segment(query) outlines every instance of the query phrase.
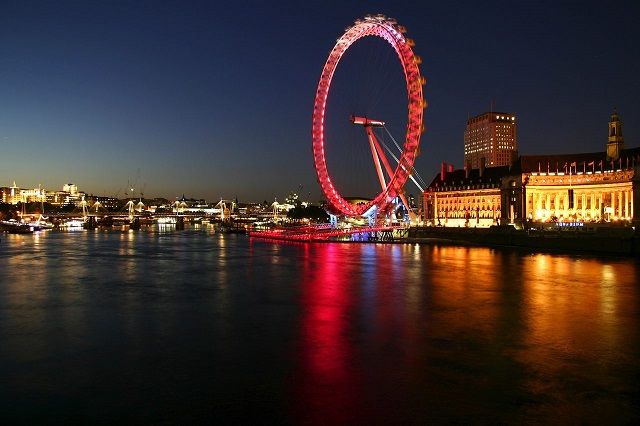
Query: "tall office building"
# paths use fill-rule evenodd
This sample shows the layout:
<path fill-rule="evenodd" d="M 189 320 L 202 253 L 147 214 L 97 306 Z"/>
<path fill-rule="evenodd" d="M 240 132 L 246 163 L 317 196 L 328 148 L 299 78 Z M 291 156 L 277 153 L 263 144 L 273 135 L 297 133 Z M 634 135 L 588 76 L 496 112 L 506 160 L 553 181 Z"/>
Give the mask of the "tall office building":
<path fill-rule="evenodd" d="M 484 166 L 491 167 L 509 165 L 517 156 L 516 119 L 515 114 L 502 112 L 487 112 L 467 120 L 464 136 L 464 151 L 465 165 L 469 165 L 473 169 L 480 168 L 484 157 Z"/>

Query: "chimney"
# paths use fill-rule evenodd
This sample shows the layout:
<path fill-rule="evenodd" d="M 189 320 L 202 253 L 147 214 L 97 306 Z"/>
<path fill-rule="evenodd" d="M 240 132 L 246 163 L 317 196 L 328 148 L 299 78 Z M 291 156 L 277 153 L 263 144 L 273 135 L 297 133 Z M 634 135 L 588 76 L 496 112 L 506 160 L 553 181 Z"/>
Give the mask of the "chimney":
<path fill-rule="evenodd" d="M 479 173 L 480 177 L 483 177 L 486 165 L 486 161 L 485 157 L 481 157 L 480 160 L 480 164 Z"/>
<path fill-rule="evenodd" d="M 448 172 L 450 173 L 454 171 L 454 166 L 453 164 L 449 164 L 448 167 Z"/>
<path fill-rule="evenodd" d="M 440 178 L 444 183 L 446 175 L 447 171 L 447 164 L 444 162 L 441 163 L 441 168 Z"/>
<path fill-rule="evenodd" d="M 471 163 L 470 161 L 466 161 L 464 166 L 465 174 L 465 178 L 468 179 L 470 174 L 471 168 Z"/>

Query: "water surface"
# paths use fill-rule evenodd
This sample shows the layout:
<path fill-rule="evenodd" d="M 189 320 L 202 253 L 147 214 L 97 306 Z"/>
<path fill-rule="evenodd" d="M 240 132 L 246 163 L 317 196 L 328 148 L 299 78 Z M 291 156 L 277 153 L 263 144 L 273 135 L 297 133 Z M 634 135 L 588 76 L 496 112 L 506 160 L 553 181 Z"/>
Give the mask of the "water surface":
<path fill-rule="evenodd" d="M 111 424 L 115 422 L 176 423 L 221 421 L 299 423 L 494 423 L 498 422 L 633 423 L 640 420 L 640 264 L 636 258 L 566 256 L 450 246 L 318 243 L 314 244 L 286 244 L 192 230 L 181 232 L 51 232 L 32 235 L 2 235 L 0 245 L 0 419 L 13 422 L 77 422 Z"/>

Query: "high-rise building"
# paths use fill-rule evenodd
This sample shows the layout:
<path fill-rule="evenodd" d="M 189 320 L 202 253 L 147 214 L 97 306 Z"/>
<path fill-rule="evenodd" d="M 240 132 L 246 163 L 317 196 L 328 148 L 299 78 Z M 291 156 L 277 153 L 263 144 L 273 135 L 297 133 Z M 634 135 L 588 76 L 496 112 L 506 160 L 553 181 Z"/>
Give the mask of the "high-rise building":
<path fill-rule="evenodd" d="M 517 156 L 516 119 L 514 113 L 496 112 L 487 112 L 472 118 L 468 119 L 464 135 L 464 152 L 465 166 L 475 169 L 480 168 L 483 161 L 483 166 L 490 167 L 509 165 Z"/>

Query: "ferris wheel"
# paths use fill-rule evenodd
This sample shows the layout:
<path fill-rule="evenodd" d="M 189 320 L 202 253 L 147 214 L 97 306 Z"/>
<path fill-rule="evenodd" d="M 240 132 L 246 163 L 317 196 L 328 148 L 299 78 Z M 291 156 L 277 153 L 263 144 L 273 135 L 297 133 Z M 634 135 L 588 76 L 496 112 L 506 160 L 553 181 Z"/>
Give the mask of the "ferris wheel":
<path fill-rule="evenodd" d="M 385 210 L 397 196 L 410 211 L 403 189 L 408 179 L 412 179 L 420 189 L 414 165 L 419 149 L 420 138 L 423 131 L 423 111 L 426 106 L 422 89 L 426 79 L 420 74 L 419 66 L 421 59 L 412 51 L 413 41 L 405 36 L 405 28 L 397 24 L 395 20 L 381 15 L 374 15 L 357 21 L 338 39 L 323 68 L 316 92 L 312 120 L 312 145 L 315 167 L 318 180 L 324 195 L 333 209 L 343 215 L 353 217 L 365 216 Z M 349 118 L 353 124 L 363 126 L 367 137 L 379 185 L 379 192 L 369 201 L 356 204 L 349 202 L 337 189 L 328 166 L 325 149 L 327 140 L 326 132 L 327 102 L 333 78 L 341 60 L 350 47 L 359 40 L 366 37 L 378 37 L 387 42 L 395 52 L 402 66 L 407 91 L 407 116 L 406 135 L 402 145 L 393 140 L 398 150 L 394 154 L 384 142 L 379 140 L 373 130 L 386 126 L 380 118 L 353 115 Z M 395 162 L 389 161 L 388 153 Z"/>

